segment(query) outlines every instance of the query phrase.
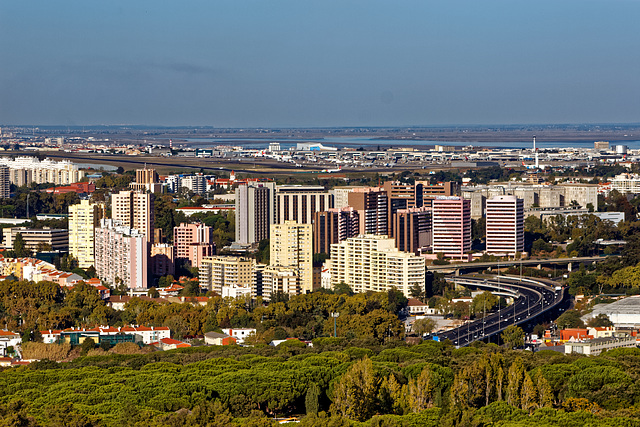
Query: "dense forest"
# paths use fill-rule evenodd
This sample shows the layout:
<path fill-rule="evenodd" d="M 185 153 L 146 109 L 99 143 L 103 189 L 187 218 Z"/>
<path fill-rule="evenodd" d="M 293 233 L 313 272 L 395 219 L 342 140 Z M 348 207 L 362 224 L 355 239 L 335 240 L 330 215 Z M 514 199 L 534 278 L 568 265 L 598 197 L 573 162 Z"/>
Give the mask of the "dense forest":
<path fill-rule="evenodd" d="M 506 350 L 493 344 L 457 349 L 449 344 L 430 341 L 411 346 L 398 342 L 381 345 L 370 340 L 335 338 L 317 338 L 309 348 L 295 339 L 275 347 L 202 347 L 144 354 L 86 356 L 67 363 L 41 361 L 25 367 L 8 369 L 0 373 L 0 421 L 1 425 L 134 426 L 230 425 L 257 426 L 276 425 L 274 417 L 298 416 L 303 426 L 529 426 L 640 426 L 637 404 L 640 400 L 640 349 L 614 350 L 597 357 L 569 356 L 549 350 L 534 353 Z"/>

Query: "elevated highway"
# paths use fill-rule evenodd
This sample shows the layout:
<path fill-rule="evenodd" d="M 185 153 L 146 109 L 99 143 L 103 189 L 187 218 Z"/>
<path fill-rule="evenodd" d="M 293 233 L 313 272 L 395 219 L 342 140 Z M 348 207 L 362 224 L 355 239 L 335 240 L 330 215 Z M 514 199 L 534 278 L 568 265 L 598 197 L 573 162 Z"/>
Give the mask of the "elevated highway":
<path fill-rule="evenodd" d="M 447 339 L 459 347 L 466 346 L 475 341 L 491 337 L 500 333 L 509 326 L 526 323 L 546 312 L 555 308 L 561 303 L 564 297 L 564 289 L 557 287 L 553 282 L 541 279 L 520 278 L 511 276 L 495 276 L 491 278 L 468 276 L 447 278 L 448 281 L 461 285 L 480 289 L 484 289 L 504 295 L 511 295 L 514 299 L 514 303 L 496 312 L 448 331 L 433 334 L 440 341 Z"/>
<path fill-rule="evenodd" d="M 488 269 L 515 266 L 529 266 L 533 265 L 539 268 L 544 265 L 568 265 L 570 272 L 572 264 L 600 262 L 604 261 L 607 257 L 594 256 L 594 257 L 551 258 L 543 259 L 513 260 L 508 261 L 476 262 L 460 263 L 441 265 L 430 265 L 426 267 L 430 271 L 453 273 L 457 274 L 461 271 L 483 270 Z"/>

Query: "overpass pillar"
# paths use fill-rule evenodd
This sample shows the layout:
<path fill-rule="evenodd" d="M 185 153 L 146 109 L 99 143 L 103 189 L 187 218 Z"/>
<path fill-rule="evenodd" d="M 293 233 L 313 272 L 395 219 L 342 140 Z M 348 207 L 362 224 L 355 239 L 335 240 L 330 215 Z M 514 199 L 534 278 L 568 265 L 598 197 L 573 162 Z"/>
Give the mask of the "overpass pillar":
<path fill-rule="evenodd" d="M 460 269 L 455 269 L 454 275 L 457 276 L 461 275 L 460 274 Z"/>
<path fill-rule="evenodd" d="M 542 264 L 538 264 L 537 267 L 538 270 L 542 270 Z"/>
<path fill-rule="evenodd" d="M 567 265 L 567 268 L 569 272 L 572 272 L 572 264 L 570 261 Z"/>

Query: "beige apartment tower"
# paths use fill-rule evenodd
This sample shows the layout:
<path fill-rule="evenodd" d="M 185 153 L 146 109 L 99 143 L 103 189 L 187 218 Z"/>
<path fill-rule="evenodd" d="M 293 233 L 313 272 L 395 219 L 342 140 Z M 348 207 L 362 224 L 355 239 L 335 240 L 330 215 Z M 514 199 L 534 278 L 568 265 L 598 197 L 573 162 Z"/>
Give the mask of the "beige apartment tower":
<path fill-rule="evenodd" d="M 105 205 L 102 203 L 91 203 L 87 200 L 82 200 L 79 204 L 69 206 L 69 216 L 68 220 L 69 236 L 69 251 L 78 261 L 78 267 L 85 269 L 94 266 L 94 242 L 95 228 L 99 226 L 101 219 L 105 217 Z"/>
<path fill-rule="evenodd" d="M 300 281 L 300 292 L 305 293 L 313 291 L 313 274 L 312 261 L 313 257 L 312 234 L 312 224 L 302 224 L 292 221 L 286 221 L 282 224 L 275 224 L 271 225 L 270 238 L 270 266 L 293 268 L 296 272 Z"/>
<path fill-rule="evenodd" d="M 112 219 L 116 221 L 123 227 L 127 227 L 136 230 L 144 235 L 149 243 L 154 244 L 154 195 L 150 193 L 137 192 L 125 190 L 111 196 Z"/>

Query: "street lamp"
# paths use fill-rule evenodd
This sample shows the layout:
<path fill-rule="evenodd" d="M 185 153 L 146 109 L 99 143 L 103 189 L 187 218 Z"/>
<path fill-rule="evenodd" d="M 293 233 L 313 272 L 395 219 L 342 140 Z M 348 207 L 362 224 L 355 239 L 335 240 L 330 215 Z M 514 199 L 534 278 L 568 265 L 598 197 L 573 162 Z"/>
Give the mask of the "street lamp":
<path fill-rule="evenodd" d="M 336 321 L 336 320 L 339 316 L 340 313 L 338 312 L 331 312 L 330 315 L 334 320 L 334 338 L 338 337 L 337 336 Z"/>

